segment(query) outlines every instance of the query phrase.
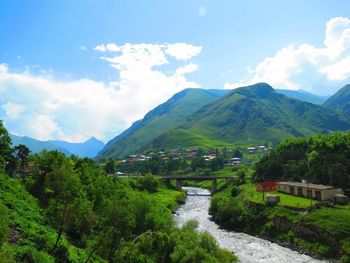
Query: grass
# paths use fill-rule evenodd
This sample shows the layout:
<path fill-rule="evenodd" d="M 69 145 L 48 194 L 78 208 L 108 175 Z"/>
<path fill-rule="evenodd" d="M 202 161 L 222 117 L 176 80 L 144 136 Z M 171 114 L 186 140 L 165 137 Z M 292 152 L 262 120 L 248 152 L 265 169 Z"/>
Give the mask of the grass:
<path fill-rule="evenodd" d="M 179 203 L 181 203 L 185 202 L 186 197 L 184 192 L 179 191 L 166 188 L 160 187 L 157 192 L 152 194 L 152 195 L 156 202 L 165 207 L 166 207 L 172 211 L 173 211 L 177 208 L 178 208 Z"/>
<path fill-rule="evenodd" d="M 280 202 L 276 205 L 281 206 L 286 206 L 300 208 L 306 208 L 318 202 L 316 201 L 301 197 L 291 195 L 275 191 L 271 192 L 266 192 L 265 195 L 270 194 L 275 194 L 279 196 L 280 198 Z M 257 193 L 255 184 L 250 183 L 246 183 L 246 184 L 240 186 L 241 192 L 240 196 L 244 197 L 244 198 L 260 204 L 264 204 L 266 202 L 261 198 L 263 197 L 263 193 L 262 192 L 258 192 Z"/>
<path fill-rule="evenodd" d="M 328 208 L 329 207 L 314 210 L 310 213 L 306 214 L 303 218 L 304 221 L 318 226 L 330 233 L 342 238 L 350 237 L 350 208 L 349 210 L 350 205 L 346 206 L 340 206 Z"/>

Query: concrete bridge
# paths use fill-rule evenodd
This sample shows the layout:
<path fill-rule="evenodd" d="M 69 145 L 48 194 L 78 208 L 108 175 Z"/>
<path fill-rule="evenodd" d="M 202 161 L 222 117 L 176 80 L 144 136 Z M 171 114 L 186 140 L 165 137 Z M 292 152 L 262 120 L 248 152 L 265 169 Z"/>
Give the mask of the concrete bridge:
<path fill-rule="evenodd" d="M 220 179 L 224 179 L 227 181 L 238 178 L 236 177 L 238 176 L 182 176 L 184 175 L 178 176 L 174 176 L 168 175 L 170 176 L 156 176 L 158 179 L 163 180 L 176 180 L 176 187 L 179 191 L 180 190 L 182 189 L 183 181 L 204 181 L 211 180 L 212 182 L 211 189 L 211 193 L 214 193 L 217 189 L 217 180 Z M 143 176 L 135 175 L 125 175 L 123 176 L 117 176 L 120 178 L 136 178 L 141 177 Z"/>

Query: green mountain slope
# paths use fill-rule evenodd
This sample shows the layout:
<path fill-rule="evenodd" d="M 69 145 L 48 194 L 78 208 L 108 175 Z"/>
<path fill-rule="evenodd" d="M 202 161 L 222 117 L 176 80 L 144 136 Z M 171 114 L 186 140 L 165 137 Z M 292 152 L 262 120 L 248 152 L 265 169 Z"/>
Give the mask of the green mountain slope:
<path fill-rule="evenodd" d="M 203 146 L 209 145 L 213 146 L 243 143 L 274 142 L 278 142 L 288 137 L 293 136 L 299 137 L 317 133 L 327 133 L 340 130 L 346 130 L 350 128 L 350 120 L 346 116 L 331 109 L 290 98 L 278 93 L 270 86 L 264 83 L 259 83 L 254 85 L 237 89 L 228 94 L 222 98 L 211 103 L 205 106 L 188 118 L 187 121 L 176 129 L 167 132 L 156 138 L 152 143 L 148 145 L 151 148 L 171 148 L 177 145 L 186 146 L 191 146 L 200 141 Z"/>
<path fill-rule="evenodd" d="M 350 84 L 347 84 L 325 102 L 324 105 L 325 106 L 335 109 L 340 110 L 344 112 L 349 116 L 350 116 Z"/>
<path fill-rule="evenodd" d="M 160 105 L 145 115 L 143 119 L 136 122 L 128 129 L 110 141 L 99 154 L 99 156 L 108 157 L 120 157 L 139 152 L 143 150 L 153 139 L 165 132 L 176 127 L 185 121 L 187 117 L 195 112 L 205 105 L 218 99 L 228 92 L 224 90 L 186 89 L 176 94 L 166 102 Z"/>

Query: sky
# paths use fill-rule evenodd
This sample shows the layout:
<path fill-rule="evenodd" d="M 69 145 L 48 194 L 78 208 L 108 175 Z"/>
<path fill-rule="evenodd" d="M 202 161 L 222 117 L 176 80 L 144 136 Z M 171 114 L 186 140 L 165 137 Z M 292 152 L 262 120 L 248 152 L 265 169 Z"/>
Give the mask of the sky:
<path fill-rule="evenodd" d="M 350 3 L 346 0 L 295 0 L 291 1 L 269 0 L 244 1 L 222 0 L 213 1 L 195 0 L 137 0 L 72 0 L 51 1 L 29 0 L 2 0 L 0 4 L 0 118 L 11 133 L 43 140 L 57 139 L 75 142 L 85 141 L 93 136 L 105 142 L 113 138 L 143 116 L 150 110 L 185 88 L 200 88 L 231 89 L 259 82 L 267 82 L 275 88 L 292 89 L 301 89 L 320 95 L 333 94 L 350 81 Z"/>

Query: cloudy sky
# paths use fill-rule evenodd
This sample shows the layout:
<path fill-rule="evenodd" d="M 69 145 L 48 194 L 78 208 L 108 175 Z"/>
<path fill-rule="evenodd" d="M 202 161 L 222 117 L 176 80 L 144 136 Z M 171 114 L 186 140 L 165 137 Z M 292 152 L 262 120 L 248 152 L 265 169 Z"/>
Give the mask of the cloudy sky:
<path fill-rule="evenodd" d="M 229 89 L 258 82 L 267 82 L 276 88 L 301 89 L 320 95 L 332 94 L 350 81 L 350 3 L 345 0 L 299 0 L 287 1 L 273 0 L 239 1 L 225 0 L 213 1 L 195 0 L 163 1 L 86 0 L 36 1 L 5 0 L 0 2 L 0 117 L 10 132 L 43 140 L 59 139 L 77 142 L 85 140 L 92 136 L 107 141 L 117 135 L 150 110 L 184 88 L 214 88 Z"/>

